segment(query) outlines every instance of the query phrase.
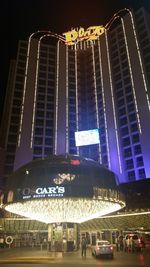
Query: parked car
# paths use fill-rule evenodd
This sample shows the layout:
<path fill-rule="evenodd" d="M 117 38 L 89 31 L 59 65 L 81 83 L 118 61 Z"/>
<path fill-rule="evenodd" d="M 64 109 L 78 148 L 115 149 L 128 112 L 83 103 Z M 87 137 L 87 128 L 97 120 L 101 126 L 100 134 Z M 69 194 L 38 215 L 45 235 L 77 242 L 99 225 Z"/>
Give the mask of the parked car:
<path fill-rule="evenodd" d="M 108 256 L 112 258 L 113 260 L 114 254 L 113 245 L 111 245 L 109 241 L 105 240 L 97 240 L 96 243 L 96 245 L 92 246 L 92 255 L 96 257 L 104 256 Z"/>

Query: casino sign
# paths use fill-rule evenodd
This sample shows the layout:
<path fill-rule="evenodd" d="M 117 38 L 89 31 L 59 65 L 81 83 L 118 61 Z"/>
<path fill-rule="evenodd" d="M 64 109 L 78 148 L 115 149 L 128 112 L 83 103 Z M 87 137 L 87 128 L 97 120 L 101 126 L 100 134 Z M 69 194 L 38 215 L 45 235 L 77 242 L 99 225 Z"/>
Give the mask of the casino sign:
<path fill-rule="evenodd" d="M 86 30 L 82 27 L 81 27 L 78 29 L 73 29 L 70 31 L 63 33 L 63 35 L 65 38 L 65 44 L 68 45 L 73 45 L 79 42 L 80 41 L 84 40 L 89 41 L 97 40 L 99 36 L 103 34 L 105 30 L 106 29 L 102 26 L 91 26 L 86 29 Z"/>

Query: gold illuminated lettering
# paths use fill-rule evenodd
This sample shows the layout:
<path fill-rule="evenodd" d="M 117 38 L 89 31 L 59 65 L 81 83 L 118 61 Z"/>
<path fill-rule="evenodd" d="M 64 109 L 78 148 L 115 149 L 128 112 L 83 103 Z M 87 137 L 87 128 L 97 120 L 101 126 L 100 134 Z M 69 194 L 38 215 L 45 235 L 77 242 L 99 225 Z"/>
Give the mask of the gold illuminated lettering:
<path fill-rule="evenodd" d="M 74 29 L 71 31 L 64 33 L 63 34 L 65 37 L 67 46 L 68 45 L 73 45 L 78 42 L 82 40 L 96 40 L 98 37 L 99 36 L 104 33 L 104 29 L 106 29 L 102 26 L 91 26 L 89 27 L 85 30 L 81 27 L 78 31 Z"/>
<path fill-rule="evenodd" d="M 77 39 L 78 35 L 78 32 L 74 30 L 67 32 L 63 34 L 65 36 L 66 40 L 66 44 L 71 45 L 75 43 L 73 42 Z"/>
<path fill-rule="evenodd" d="M 85 33 L 84 28 L 80 28 L 78 32 L 78 34 L 79 38 L 83 38 Z"/>

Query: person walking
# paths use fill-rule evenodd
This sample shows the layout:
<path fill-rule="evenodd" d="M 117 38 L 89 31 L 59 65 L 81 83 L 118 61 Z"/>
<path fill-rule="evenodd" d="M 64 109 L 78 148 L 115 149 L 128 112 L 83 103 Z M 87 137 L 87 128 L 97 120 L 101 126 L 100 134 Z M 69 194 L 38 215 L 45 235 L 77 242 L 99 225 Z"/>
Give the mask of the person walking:
<path fill-rule="evenodd" d="M 119 251 L 119 241 L 117 236 L 116 235 L 115 241 L 116 247 L 116 251 Z"/>
<path fill-rule="evenodd" d="M 86 257 L 86 250 L 87 246 L 86 242 L 86 238 L 82 238 L 81 245 L 81 252 L 82 258 L 83 256 Z"/>

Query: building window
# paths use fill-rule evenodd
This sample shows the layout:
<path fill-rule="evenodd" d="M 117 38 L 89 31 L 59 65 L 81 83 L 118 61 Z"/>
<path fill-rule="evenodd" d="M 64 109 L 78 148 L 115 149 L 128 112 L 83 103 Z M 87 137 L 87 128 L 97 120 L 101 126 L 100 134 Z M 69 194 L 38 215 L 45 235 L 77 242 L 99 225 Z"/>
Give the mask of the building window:
<path fill-rule="evenodd" d="M 101 140 L 101 144 L 105 144 L 106 142 L 106 137 L 104 136 L 102 136 L 100 142 Z"/>
<path fill-rule="evenodd" d="M 47 145 L 51 146 L 53 143 L 53 142 L 52 138 L 45 138 L 45 145 Z"/>
<path fill-rule="evenodd" d="M 131 86 L 127 86 L 126 88 L 125 86 L 125 93 L 128 94 L 132 92 L 132 90 Z"/>
<path fill-rule="evenodd" d="M 51 129 L 46 129 L 46 136 L 52 136 L 53 134 L 53 130 Z"/>
<path fill-rule="evenodd" d="M 133 96 L 131 95 L 127 95 L 126 97 L 127 103 L 129 103 L 133 101 Z"/>
<path fill-rule="evenodd" d="M 140 180 L 142 178 L 146 178 L 145 169 L 140 169 L 138 170 L 139 176 Z"/>
<path fill-rule="evenodd" d="M 135 179 L 135 172 L 133 171 L 129 171 L 128 174 L 128 180 L 130 181 L 134 181 Z"/>
<path fill-rule="evenodd" d="M 118 107 L 121 107 L 125 104 L 124 99 L 120 99 L 118 102 Z"/>
<path fill-rule="evenodd" d="M 41 155 L 42 153 L 42 147 L 34 147 L 34 154 Z"/>
<path fill-rule="evenodd" d="M 46 147 L 45 150 L 45 155 L 51 155 L 53 153 L 53 149 L 48 147 Z"/>
<path fill-rule="evenodd" d="M 123 136 L 128 135 L 129 132 L 128 127 L 125 127 L 121 129 L 121 135 Z"/>
<path fill-rule="evenodd" d="M 132 153 L 131 148 L 126 148 L 128 149 L 124 149 L 124 156 L 125 158 L 133 156 L 132 155 Z"/>
<path fill-rule="evenodd" d="M 101 148 L 101 151 L 103 154 L 107 152 L 107 149 L 105 145 L 104 144 Z"/>
<path fill-rule="evenodd" d="M 126 160 L 126 169 L 130 169 L 134 168 L 133 161 L 132 159 L 128 159 L 130 160 Z"/>
<path fill-rule="evenodd" d="M 119 115 L 122 116 L 126 114 L 126 110 L 127 109 L 123 108 L 119 110 Z"/>
<path fill-rule="evenodd" d="M 133 144 L 140 142 L 139 141 L 139 134 L 135 134 L 132 136 L 132 140 Z"/>
<path fill-rule="evenodd" d="M 121 119 L 120 120 L 120 125 L 122 126 L 127 124 L 127 118 L 126 117 Z"/>
<path fill-rule="evenodd" d="M 141 146 L 140 145 L 136 145 L 135 147 L 134 145 L 134 154 L 137 155 L 142 153 L 141 148 Z"/>
<path fill-rule="evenodd" d="M 35 137 L 34 142 L 34 144 L 38 145 L 42 145 L 43 140 L 42 137 Z"/>
<path fill-rule="evenodd" d="M 129 146 L 130 144 L 130 138 L 128 137 L 124 138 L 123 139 L 123 144 L 124 148 L 125 146 Z"/>
<path fill-rule="evenodd" d="M 108 159 L 106 154 L 104 157 L 103 155 L 102 162 L 103 164 L 107 164 L 108 163 Z"/>
<path fill-rule="evenodd" d="M 135 124 L 131 124 L 130 128 L 131 126 L 131 132 L 137 132 L 138 131 L 138 127 L 137 123 L 133 123 Z"/>
<path fill-rule="evenodd" d="M 133 114 L 129 115 L 129 118 L 130 122 L 136 121 L 136 114 Z"/>
<path fill-rule="evenodd" d="M 139 157 L 137 157 L 136 161 L 137 167 L 143 166 L 144 165 L 143 161 L 143 157 L 141 156 Z"/>

